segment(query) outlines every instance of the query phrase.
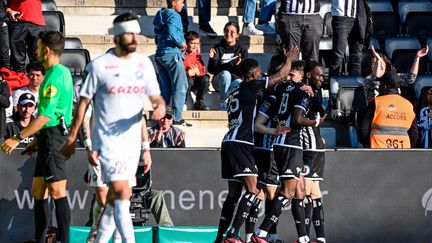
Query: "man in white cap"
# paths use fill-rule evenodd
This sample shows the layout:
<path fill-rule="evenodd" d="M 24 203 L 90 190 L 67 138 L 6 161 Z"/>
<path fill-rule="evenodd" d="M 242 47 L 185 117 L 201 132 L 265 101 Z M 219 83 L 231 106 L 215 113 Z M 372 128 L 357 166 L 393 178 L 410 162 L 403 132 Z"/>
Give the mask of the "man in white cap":
<path fill-rule="evenodd" d="M 80 99 L 67 141 L 61 150 L 65 156 L 69 156 L 73 153 L 75 140 L 86 110 L 90 102 L 93 101 L 93 119 L 94 125 L 91 130 L 91 144 L 89 139 L 85 140 L 87 150 L 91 151 L 92 158 L 88 161 L 95 166 L 100 164 L 102 171 L 102 177 L 109 186 L 106 204 L 100 219 L 95 242 L 108 242 L 117 226 L 123 243 L 135 242 L 132 222 L 129 211 L 130 205 L 131 187 L 135 186 L 136 182 L 135 176 L 140 156 L 141 145 L 143 149 L 144 172 L 148 171 L 152 163 L 145 120 L 143 116 L 145 100 L 148 96 L 154 108 L 153 119 L 158 120 L 165 116 L 165 104 L 161 96 L 154 68 L 149 58 L 135 53 L 140 31 L 140 27 L 136 16 L 131 13 L 124 13 L 115 18 L 112 29 L 114 36 L 115 47 L 88 64 L 83 84 L 80 93 Z"/>

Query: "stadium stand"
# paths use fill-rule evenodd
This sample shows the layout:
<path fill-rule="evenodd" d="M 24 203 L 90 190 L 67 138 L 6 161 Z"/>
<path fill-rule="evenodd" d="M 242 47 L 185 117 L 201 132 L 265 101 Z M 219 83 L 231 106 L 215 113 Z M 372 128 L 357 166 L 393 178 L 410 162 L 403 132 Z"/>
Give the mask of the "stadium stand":
<path fill-rule="evenodd" d="M 384 45 L 385 37 L 395 36 L 400 34 L 400 29 L 399 16 L 393 10 L 392 4 L 388 1 L 382 0 L 377 1 L 368 1 L 368 3 L 372 12 L 373 24 L 373 36 L 378 39 L 381 45 Z"/>
<path fill-rule="evenodd" d="M 402 34 L 406 34 L 415 36 L 419 37 L 423 40 L 432 33 L 432 28 L 430 24 L 432 19 L 432 2 L 424 0 L 414 1 L 405 0 L 399 2 L 399 6 L 398 11 L 400 17 L 402 28 Z"/>
<path fill-rule="evenodd" d="M 412 64 L 417 52 L 421 47 L 420 43 L 418 39 L 413 37 L 391 37 L 386 39 L 385 47 L 387 55 L 399 73 L 404 73 L 408 72 L 411 68 Z M 418 74 L 423 74 L 427 72 L 427 59 L 420 59 L 419 70 Z"/>
<path fill-rule="evenodd" d="M 84 49 L 65 49 L 60 58 L 60 63 L 68 67 L 73 75 L 78 75 L 82 74 L 84 70 L 86 65 L 90 62 L 90 55 L 88 50 Z"/>
<path fill-rule="evenodd" d="M 42 0 L 42 11 L 58 11 L 57 6 L 54 0 Z"/>
<path fill-rule="evenodd" d="M 432 87 L 432 75 L 419 75 L 416 80 L 414 84 L 414 89 L 417 102 L 418 101 L 420 101 L 425 90 Z"/>
<path fill-rule="evenodd" d="M 83 45 L 80 39 L 76 37 L 66 37 L 65 41 L 65 45 L 64 49 L 83 49 Z"/>
<path fill-rule="evenodd" d="M 345 119 L 352 120 L 351 117 L 359 110 L 366 107 L 366 99 L 364 94 L 363 83 L 363 77 L 358 76 L 349 77 L 345 76 L 330 77 L 330 91 L 331 97 L 339 114 L 339 118 Z"/>
<path fill-rule="evenodd" d="M 63 13 L 60 11 L 43 11 L 43 15 L 45 19 L 46 25 L 46 29 L 49 30 L 59 31 L 65 35 L 66 32 L 65 27 L 65 21 Z"/>

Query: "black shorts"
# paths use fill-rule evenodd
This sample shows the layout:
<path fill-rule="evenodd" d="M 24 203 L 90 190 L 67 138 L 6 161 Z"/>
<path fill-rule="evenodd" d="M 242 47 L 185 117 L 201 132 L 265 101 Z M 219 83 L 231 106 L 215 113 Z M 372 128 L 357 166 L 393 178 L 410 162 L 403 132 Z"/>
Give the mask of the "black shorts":
<path fill-rule="evenodd" d="M 274 156 L 277 166 L 279 172 L 279 176 L 280 180 L 293 179 L 299 179 L 301 172 L 303 168 L 303 153 L 302 149 L 289 147 L 279 146 L 274 146 L 273 148 L 274 152 Z"/>
<path fill-rule="evenodd" d="M 49 183 L 66 179 L 66 157 L 61 154 L 59 150 L 67 137 L 62 135 L 60 129 L 57 127 L 50 127 L 42 130 L 36 135 L 38 150 L 35 169 L 34 174 L 35 177 L 44 177 L 46 182 Z"/>
<path fill-rule="evenodd" d="M 314 151 L 304 151 L 303 154 L 304 168 L 302 172 L 302 173 L 307 180 L 321 181 L 323 180 L 323 176 L 325 160 L 325 153 L 324 151 L 320 152 Z"/>
<path fill-rule="evenodd" d="M 278 176 L 278 172 L 277 168 L 276 163 L 274 160 L 272 151 L 268 150 L 258 149 L 254 149 L 253 154 L 257 168 L 258 168 L 258 182 L 263 185 L 266 186 L 272 186 L 276 187 L 279 186 Z"/>
<path fill-rule="evenodd" d="M 243 143 L 233 142 L 223 142 L 221 152 L 221 161 L 222 179 L 227 180 L 234 180 L 238 181 L 238 177 L 251 176 L 258 176 L 258 172 L 254 161 L 253 154 L 253 145 Z"/>

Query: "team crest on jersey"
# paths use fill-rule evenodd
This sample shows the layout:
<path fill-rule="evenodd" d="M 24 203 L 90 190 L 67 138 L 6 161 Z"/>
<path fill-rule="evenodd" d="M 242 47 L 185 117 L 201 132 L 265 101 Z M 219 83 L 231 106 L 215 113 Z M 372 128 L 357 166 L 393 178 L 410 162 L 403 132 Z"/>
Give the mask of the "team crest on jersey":
<path fill-rule="evenodd" d="M 303 168 L 302 174 L 303 173 L 305 175 L 309 175 L 310 171 L 311 171 L 309 166 L 307 165 L 306 164 Z"/>
<path fill-rule="evenodd" d="M 136 78 L 141 80 L 141 78 L 142 80 L 144 76 L 143 72 L 139 71 L 138 70 L 135 74 Z"/>
<path fill-rule="evenodd" d="M 46 87 L 43 92 L 44 97 L 49 98 L 53 97 L 57 94 L 58 90 L 55 86 L 49 85 L 51 86 Z"/>

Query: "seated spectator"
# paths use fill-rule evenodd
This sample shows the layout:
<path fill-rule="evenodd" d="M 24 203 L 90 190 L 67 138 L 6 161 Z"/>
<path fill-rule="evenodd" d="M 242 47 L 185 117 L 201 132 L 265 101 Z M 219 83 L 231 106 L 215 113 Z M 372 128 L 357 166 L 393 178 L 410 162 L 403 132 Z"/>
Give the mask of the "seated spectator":
<path fill-rule="evenodd" d="M 191 99 L 191 91 L 196 92 L 196 99 L 193 108 L 195 110 L 210 110 L 204 102 L 203 96 L 208 90 L 209 80 L 209 76 L 206 72 L 206 68 L 202 59 L 200 51 L 200 37 L 198 33 L 194 31 L 189 31 L 186 35 L 187 50 L 185 54 L 184 66 L 188 77 L 188 85 L 187 99 Z"/>
<path fill-rule="evenodd" d="M 30 93 L 23 93 L 19 98 L 17 104 L 17 110 L 12 116 L 10 122 L 6 123 L 5 134 L 4 138 L 6 139 L 14 136 L 20 133 L 23 129 L 27 127 L 28 125 L 34 118 L 33 114 L 36 108 L 36 101 L 35 96 Z M 26 147 L 29 143 L 33 141 L 34 137 L 33 136 L 21 139 L 19 147 Z"/>
<path fill-rule="evenodd" d="M 422 98 L 422 102 L 420 111 L 419 116 L 418 124 L 420 135 L 420 147 L 423 148 L 432 148 L 432 88 L 429 88 L 424 94 Z"/>
<path fill-rule="evenodd" d="M 36 62 L 37 63 L 32 63 L 28 65 L 27 64 L 26 70 L 27 76 L 29 80 L 29 82 L 28 86 L 18 89 L 13 91 L 12 98 L 14 109 L 15 112 L 17 110 L 17 106 L 18 100 L 21 95 L 25 93 L 31 93 L 35 97 L 35 101 L 37 104 L 38 100 L 39 92 L 39 87 L 43 80 L 44 79 L 45 71 L 44 67 L 40 64 Z"/>
<path fill-rule="evenodd" d="M 150 147 L 157 148 L 185 148 L 185 132 L 176 127 L 172 126 L 173 120 L 173 114 L 169 111 L 167 111 L 165 117 L 164 117 L 158 121 L 158 124 L 148 129 L 148 134 L 150 145 Z"/>
<path fill-rule="evenodd" d="M 209 73 L 214 74 L 212 81 L 212 85 L 215 90 L 220 92 L 220 102 L 219 106 L 220 110 L 227 110 L 227 100 L 229 92 L 239 85 L 241 81 L 241 72 L 239 66 L 242 61 L 248 57 L 248 51 L 244 46 L 238 43 L 238 39 L 240 35 L 239 24 L 232 22 L 228 22 L 224 28 L 224 39 L 222 39 L 220 43 L 211 48 L 209 54 L 209 58 L 208 69 Z"/>

